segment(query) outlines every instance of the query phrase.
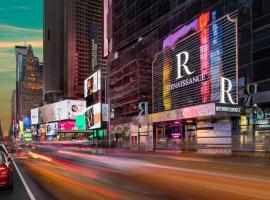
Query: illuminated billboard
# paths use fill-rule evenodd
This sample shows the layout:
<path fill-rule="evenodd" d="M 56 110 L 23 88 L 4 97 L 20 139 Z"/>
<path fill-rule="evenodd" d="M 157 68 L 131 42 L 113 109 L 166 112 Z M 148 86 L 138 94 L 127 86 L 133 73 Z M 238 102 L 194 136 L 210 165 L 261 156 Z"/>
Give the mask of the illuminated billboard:
<path fill-rule="evenodd" d="M 54 121 L 54 104 L 48 104 L 46 105 L 45 105 L 39 108 L 39 111 L 40 123 L 45 123 L 49 122 Z"/>
<path fill-rule="evenodd" d="M 226 103 L 237 104 L 238 100 L 237 89 L 237 84 L 238 80 L 237 73 L 237 23 L 233 16 L 226 15 L 220 19 L 216 11 L 210 11 L 202 14 L 196 19 L 188 25 L 184 26 L 173 34 L 167 37 L 163 42 L 163 50 L 157 54 L 153 63 L 153 98 L 154 112 L 159 112 L 176 109 L 183 107 L 209 103 Z"/>
<path fill-rule="evenodd" d="M 31 109 L 31 121 L 32 125 L 40 124 L 39 123 L 39 108 L 33 108 L 35 109 Z"/>
<path fill-rule="evenodd" d="M 54 113 L 55 121 L 62 120 L 71 119 L 75 120 L 76 116 L 84 113 L 86 108 L 86 102 L 81 100 L 63 100 L 65 101 L 58 102 L 54 104 Z"/>
<path fill-rule="evenodd" d="M 84 97 L 87 97 L 93 94 L 101 89 L 101 70 L 99 70 L 95 72 L 84 81 Z"/>
<path fill-rule="evenodd" d="M 101 103 L 96 103 L 98 104 L 95 104 L 91 106 L 87 107 L 85 115 L 86 123 L 86 127 L 89 131 L 89 129 L 94 129 L 101 128 Z"/>
<path fill-rule="evenodd" d="M 59 121 L 58 124 L 58 130 L 61 130 L 59 131 L 64 130 L 64 131 L 71 130 L 77 130 L 75 120 L 66 120 L 64 121 Z"/>
<path fill-rule="evenodd" d="M 57 133 L 58 127 L 58 122 L 50 122 L 52 123 L 48 123 L 47 126 L 46 135 L 55 135 Z"/>
<path fill-rule="evenodd" d="M 103 7 L 103 57 L 107 57 L 109 53 L 108 34 L 107 29 L 108 28 L 107 23 L 109 7 L 109 0 L 104 0 Z"/>

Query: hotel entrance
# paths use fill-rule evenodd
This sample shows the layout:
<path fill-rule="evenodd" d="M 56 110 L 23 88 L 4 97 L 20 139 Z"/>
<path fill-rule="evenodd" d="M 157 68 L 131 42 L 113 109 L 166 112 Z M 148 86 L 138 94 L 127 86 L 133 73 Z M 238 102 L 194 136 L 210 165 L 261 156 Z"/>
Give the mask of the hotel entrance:
<path fill-rule="evenodd" d="M 171 150 L 175 151 L 186 150 L 196 150 L 197 136 L 196 132 L 197 128 L 195 121 L 191 120 L 183 120 L 181 121 L 172 121 L 160 123 L 156 123 L 155 126 L 156 146 L 156 150 Z"/>

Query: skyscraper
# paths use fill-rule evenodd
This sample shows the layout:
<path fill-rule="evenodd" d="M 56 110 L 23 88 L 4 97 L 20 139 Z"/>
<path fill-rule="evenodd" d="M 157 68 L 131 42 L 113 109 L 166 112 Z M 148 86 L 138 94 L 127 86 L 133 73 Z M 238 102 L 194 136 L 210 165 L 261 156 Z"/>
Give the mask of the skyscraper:
<path fill-rule="evenodd" d="M 157 148 L 161 148 L 165 142 L 158 142 L 163 140 L 167 142 L 172 141 L 181 135 L 181 139 L 193 137 L 192 141 L 200 145 L 221 143 L 230 146 L 233 139 L 237 139 L 232 144 L 241 144 L 241 148 L 253 149 L 261 151 L 269 150 L 270 104 L 270 71 L 267 66 L 270 62 L 270 54 L 269 39 L 266 35 L 269 30 L 269 3 L 265 0 L 254 1 L 250 0 L 236 1 L 172 0 L 158 0 L 154 1 L 134 0 L 118 0 L 112 2 L 111 11 L 113 28 L 108 37 L 112 44 L 108 62 L 111 106 L 115 113 L 115 119 L 111 123 L 111 131 L 123 136 L 123 130 L 133 138 L 140 138 L 142 131 L 149 133 L 149 122 L 153 121 L 153 137 L 156 141 Z M 221 76 L 227 77 L 232 76 L 232 84 L 235 89 L 234 94 L 243 110 L 240 117 L 232 115 L 223 122 L 217 121 L 218 115 L 206 118 L 200 116 L 204 111 L 203 107 L 210 102 L 217 102 L 220 98 L 222 92 L 218 89 Z M 183 51 L 189 51 L 189 59 L 195 59 L 190 62 L 190 67 L 200 67 L 201 74 L 205 74 L 209 79 L 200 84 L 188 86 L 177 81 L 182 80 L 176 69 L 182 69 L 176 65 L 180 59 Z M 138 115 L 139 111 L 138 104 L 143 101 L 149 101 L 152 106 L 152 115 L 145 128 L 140 124 L 136 130 L 136 122 L 130 126 L 134 116 Z M 227 28 L 228 24 L 222 24 L 225 18 L 238 23 L 232 28 Z M 215 136 L 220 126 L 227 127 L 226 131 Z M 234 51 L 228 49 L 227 44 L 234 44 Z M 145 82 L 153 86 L 151 90 L 144 86 Z M 180 112 L 180 108 L 184 110 L 188 119 Z M 192 107 L 192 105 L 201 105 L 200 109 Z M 231 33 L 225 32 L 234 30 L 236 37 Z M 147 77 L 148 73 L 152 74 L 152 79 Z M 229 64 L 235 67 L 231 71 Z M 204 139 L 207 129 L 207 141 Z M 230 63 L 225 59 L 228 55 Z M 146 140 L 138 139 L 139 143 Z M 231 64 L 235 59 L 237 63 Z M 152 98 L 148 96 L 152 92 Z M 190 114 L 195 114 L 192 118 Z"/>
<path fill-rule="evenodd" d="M 103 16 L 102 12 L 103 4 L 103 0 L 44 0 L 44 60 L 45 72 L 44 76 L 45 84 L 44 102 L 54 102 L 60 99 L 71 98 L 83 98 L 83 86 L 84 80 L 92 73 L 98 69 L 102 69 L 105 74 L 105 63 L 102 57 L 102 22 Z"/>
<path fill-rule="evenodd" d="M 11 101 L 11 122 L 10 126 L 9 135 L 12 136 L 15 134 L 15 130 L 17 122 L 16 121 L 17 111 L 17 107 L 16 98 L 17 100 L 16 93 L 17 95 L 16 90 L 15 88 L 12 92 Z"/>
<path fill-rule="evenodd" d="M 34 56 L 33 52 L 32 47 L 31 45 L 28 45 L 26 55 L 23 55 L 24 58 L 26 58 L 26 65 L 23 65 L 23 69 L 22 69 L 21 73 L 16 74 L 19 75 L 17 86 L 17 91 L 16 89 L 17 95 L 16 102 L 17 106 L 16 107 L 17 111 L 16 116 L 17 114 L 17 120 L 21 120 L 25 117 L 30 117 L 30 112 L 31 108 L 39 106 L 42 102 L 43 90 L 43 65 L 40 63 L 38 58 Z M 18 72 L 21 69 L 17 69 Z"/>

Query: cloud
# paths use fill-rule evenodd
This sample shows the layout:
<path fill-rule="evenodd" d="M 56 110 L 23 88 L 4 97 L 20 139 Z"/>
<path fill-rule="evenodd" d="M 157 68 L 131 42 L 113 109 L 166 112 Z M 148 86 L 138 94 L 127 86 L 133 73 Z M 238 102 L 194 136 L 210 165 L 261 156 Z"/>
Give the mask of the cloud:
<path fill-rule="evenodd" d="M 28 10 L 31 8 L 24 6 L 17 6 L 19 7 L 14 7 L 0 8 L 0 11 L 5 11 L 18 10 Z"/>
<path fill-rule="evenodd" d="M 36 29 L 26 28 L 14 26 L 4 24 L 0 24 L 0 30 L 3 31 L 18 32 L 28 32 L 41 33 L 44 31 L 41 29 Z"/>
<path fill-rule="evenodd" d="M 0 52 L 0 58 L 14 57 L 14 53 L 12 53 Z"/>
<path fill-rule="evenodd" d="M 0 49 L 13 48 L 17 45 L 24 45 L 24 42 L 20 41 L 0 41 Z M 31 44 L 34 49 L 37 48 L 42 48 L 43 46 L 43 40 L 31 40 L 27 42 L 29 43 L 27 44 Z"/>

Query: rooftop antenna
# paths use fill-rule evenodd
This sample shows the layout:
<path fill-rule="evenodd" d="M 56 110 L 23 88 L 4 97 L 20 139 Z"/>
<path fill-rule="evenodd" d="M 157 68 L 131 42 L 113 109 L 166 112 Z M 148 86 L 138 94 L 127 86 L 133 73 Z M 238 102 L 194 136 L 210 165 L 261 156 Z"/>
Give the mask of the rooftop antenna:
<path fill-rule="evenodd" d="M 27 38 L 26 33 L 25 31 L 24 42 L 24 46 L 27 46 Z"/>

